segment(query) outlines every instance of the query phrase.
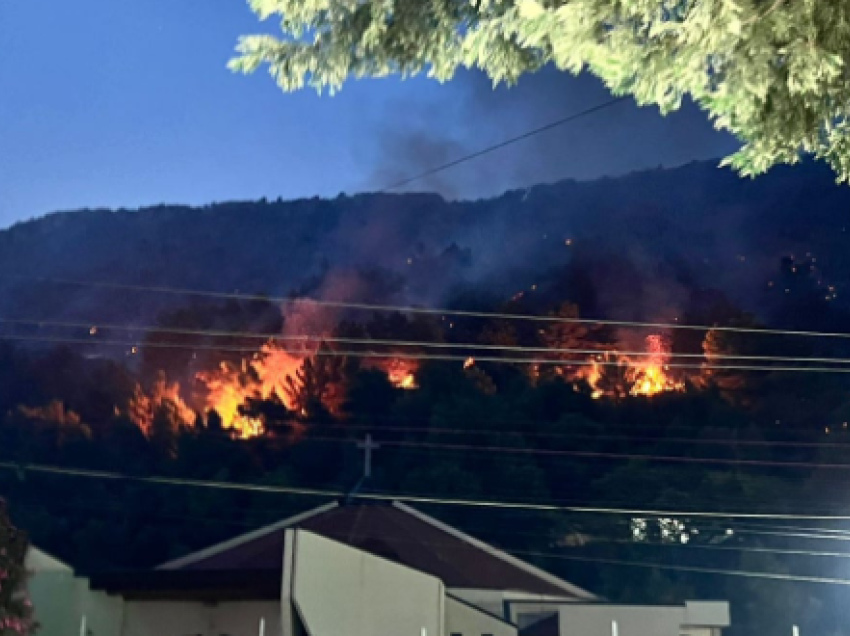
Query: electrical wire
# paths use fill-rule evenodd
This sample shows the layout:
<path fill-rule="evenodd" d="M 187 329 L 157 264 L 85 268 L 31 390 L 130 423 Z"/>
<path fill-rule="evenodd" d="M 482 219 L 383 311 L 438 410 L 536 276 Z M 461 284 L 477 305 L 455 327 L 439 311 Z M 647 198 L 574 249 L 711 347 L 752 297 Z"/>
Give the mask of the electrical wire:
<path fill-rule="evenodd" d="M 608 108 L 626 100 L 626 97 L 618 97 L 567 116 L 547 124 L 458 158 L 438 166 L 434 167 L 412 176 L 383 187 L 376 192 L 380 193 L 388 192 L 470 161 L 544 132 L 546 132 Z"/>
<path fill-rule="evenodd" d="M 698 518 L 795 520 L 822 521 L 850 521 L 850 515 L 821 515 L 712 511 L 680 511 L 626 508 L 586 507 L 536 503 L 507 502 L 426 496 L 412 496 L 378 492 L 359 492 L 356 498 L 364 500 L 387 501 L 405 501 L 415 503 L 477 508 L 486 508 L 522 511 L 543 511 L 642 517 L 675 517 Z M 272 485 L 240 483 L 155 476 L 145 476 L 129 475 L 116 472 L 69 468 L 47 465 L 0 462 L 0 469 L 77 477 L 167 485 L 241 491 L 329 497 L 337 498 L 349 495 L 343 491 L 312 488 L 301 488 Z"/>
<path fill-rule="evenodd" d="M 398 441 L 381 441 L 380 446 L 403 448 L 418 448 L 469 452 L 500 453 L 556 457 L 571 457 L 673 463 L 766 467 L 795 469 L 806 468 L 813 468 L 831 470 L 850 470 L 850 464 L 844 463 L 780 462 L 782 461 L 714 458 L 626 453 L 618 453 L 532 448 L 454 444 L 445 444 L 426 442 Z M 338 441 L 327 438 L 312 437 L 313 441 Z"/>
<path fill-rule="evenodd" d="M 850 332 L 822 332 L 811 330 L 798 330 L 710 325 L 576 318 L 433 308 L 322 300 L 309 298 L 278 297 L 258 294 L 248 294 L 233 292 L 220 292 L 160 286 L 152 286 L 69 279 L 4 273 L 1 278 L 62 285 L 90 287 L 116 290 L 214 298 L 225 300 L 239 300 L 278 303 L 306 302 L 312 305 L 343 309 L 412 314 L 465 317 L 570 324 L 582 324 L 647 329 L 691 330 L 786 336 L 850 339 Z"/>
<path fill-rule="evenodd" d="M 194 345 L 176 343 L 100 340 L 0 334 L 0 340 L 66 344 L 118 346 L 130 349 L 143 347 L 173 349 L 198 350 L 258 354 L 257 348 L 198 344 Z M 670 363 L 662 365 L 666 368 L 721 370 L 733 370 L 753 372 L 763 372 L 845 374 L 850 373 L 850 368 L 824 367 L 795 367 L 772 365 L 722 365 Z M 441 354 L 414 354 L 395 352 L 361 350 L 349 351 L 325 351 L 319 350 L 311 351 L 309 355 L 324 357 L 381 358 L 387 359 L 467 362 L 470 356 Z M 573 360 L 569 361 L 540 358 L 485 357 L 477 356 L 475 362 L 510 364 L 526 364 L 556 366 L 593 366 L 622 367 L 619 361 L 609 361 Z M 303 353 L 296 351 L 289 351 L 289 353 Z"/>
<path fill-rule="evenodd" d="M 140 326 L 110 324 L 97 321 L 83 322 L 4 318 L 0 318 L 0 324 L 71 329 L 118 331 L 159 335 L 164 334 L 194 336 L 213 338 L 256 339 L 266 342 L 289 342 L 309 344 L 325 343 L 346 344 L 364 344 L 392 347 L 411 347 L 459 350 L 504 351 L 519 353 L 563 354 L 601 356 L 652 357 L 658 355 L 652 352 L 610 349 L 572 348 L 446 342 L 346 337 L 313 334 L 295 335 L 218 330 L 175 328 L 163 326 Z M 779 356 L 712 354 L 711 360 L 735 360 L 839 364 L 850 365 L 850 358 L 794 356 Z M 706 359 L 706 353 L 683 353 L 671 352 L 663 354 L 665 359 Z M 467 357 L 476 358 L 471 352 Z M 566 365 L 571 361 L 562 360 Z"/>
<path fill-rule="evenodd" d="M 738 546 L 706 544 L 690 542 L 686 544 L 676 542 L 660 543 L 615 538 L 588 534 L 589 538 L 587 545 L 621 545 L 630 547 L 696 550 L 739 553 L 771 554 L 785 556 L 796 556 L 842 558 L 850 558 L 850 552 L 775 548 L 758 546 Z M 150 516 L 177 521 L 187 521 L 195 523 L 214 523 L 254 528 L 258 523 L 249 521 L 240 521 L 231 517 L 226 518 L 203 515 L 185 515 L 163 512 L 159 510 L 130 510 L 119 505 L 105 505 L 101 499 L 97 504 L 84 505 L 77 503 L 56 502 L 52 500 L 48 502 L 25 499 L 23 503 L 20 498 L 14 498 L 14 509 L 28 508 L 40 510 L 48 507 L 72 510 L 99 511 L 108 510 L 118 513 Z M 270 509 L 242 508 L 231 510 L 235 513 L 270 516 L 279 515 L 268 519 L 265 523 L 270 524 L 279 520 L 280 508 Z M 509 529 L 499 529 L 499 534 L 536 538 L 546 540 L 552 540 L 551 533 L 528 532 Z M 493 531 L 493 526 L 485 526 L 464 524 L 464 531 Z M 302 511 L 302 507 L 289 507 L 294 512 Z M 368 538 L 367 536 L 354 534 L 349 537 Z M 567 535 L 576 532 L 583 535 L 582 531 L 567 531 Z"/>
<path fill-rule="evenodd" d="M 513 554 L 580 562 L 666 570 L 692 573 L 750 578 L 794 582 L 845 585 L 850 585 L 850 580 L 833 578 L 808 576 L 740 570 L 730 570 L 689 566 L 674 565 L 625 560 L 557 554 L 542 552 L 515 550 Z"/>
<path fill-rule="evenodd" d="M 346 431 L 362 431 L 400 433 L 416 433 L 432 435 L 483 436 L 487 437 L 498 436 L 513 436 L 529 438 L 607 442 L 675 444 L 779 448 L 829 448 L 850 450 L 850 443 L 843 443 L 752 440 L 715 439 L 673 437 L 610 435 L 597 435 L 566 433 L 553 433 L 516 430 L 440 428 L 373 425 L 361 425 L 346 423 L 345 427 Z"/>
<path fill-rule="evenodd" d="M 770 572 L 735 569 L 709 568 L 683 565 L 672 565 L 664 563 L 584 556 L 550 552 L 506 548 L 505 551 L 514 555 L 535 557 L 548 559 L 650 569 L 658 569 L 698 574 L 704 574 L 803 583 L 850 585 L 850 580 Z M 848 553 L 837 553 L 789 550 L 776 550 L 751 548 L 743 551 L 752 552 L 762 552 L 786 555 L 817 556 L 839 558 L 850 557 Z M 406 535 L 390 535 L 393 542 L 438 548 L 451 547 L 451 543 L 435 541 L 423 541 L 408 539 Z M 170 519 L 210 523 L 226 523 L 230 525 L 254 526 L 255 524 L 242 523 L 218 518 L 203 518 L 196 516 L 191 517 L 168 515 Z M 618 540 L 616 543 L 660 547 L 688 547 L 698 549 L 711 549 L 722 547 L 700 545 L 678 546 L 671 544 L 644 544 Z M 352 533 L 347 535 L 348 540 L 367 539 L 372 536 L 364 533 Z M 154 516 L 165 516 L 157 511 L 153 511 Z M 737 549 L 729 547 L 729 551 Z"/>

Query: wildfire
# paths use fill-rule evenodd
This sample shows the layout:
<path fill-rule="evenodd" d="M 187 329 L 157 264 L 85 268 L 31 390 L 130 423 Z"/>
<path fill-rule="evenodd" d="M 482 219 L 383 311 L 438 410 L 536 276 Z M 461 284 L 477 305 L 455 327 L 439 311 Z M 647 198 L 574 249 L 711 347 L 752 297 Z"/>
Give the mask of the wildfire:
<path fill-rule="evenodd" d="M 270 342 L 263 345 L 261 349 L 249 362 L 243 358 L 240 366 L 224 362 L 214 371 L 197 372 L 196 379 L 200 384 L 204 409 L 207 413 L 213 410 L 221 417 L 224 428 L 232 430 L 244 439 L 263 434 L 263 425 L 259 419 L 242 415 L 238 410 L 250 399 L 267 399 L 276 398 L 290 409 L 294 407 L 289 385 L 296 386 L 298 381 L 297 373 L 305 357 L 283 349 Z"/>
<path fill-rule="evenodd" d="M 670 354 L 662 336 L 657 334 L 646 336 L 645 343 L 647 355 L 633 358 L 627 356 L 608 353 L 596 356 L 586 368 L 579 372 L 578 377 L 586 381 L 591 389 L 591 397 L 595 399 L 606 397 L 619 399 L 628 396 L 643 396 L 650 397 L 664 392 L 685 390 L 685 383 L 669 375 L 667 364 Z"/>
<path fill-rule="evenodd" d="M 636 364 L 630 367 L 630 372 L 627 376 L 633 383 L 630 394 L 635 395 L 652 396 L 665 391 L 684 391 L 684 383 L 673 379 L 666 374 L 669 354 L 661 335 L 654 334 L 646 337 L 646 348 L 648 355 Z"/>
<path fill-rule="evenodd" d="M 181 422 L 187 426 L 192 424 L 196 414 L 184 401 L 180 394 L 180 385 L 176 382 L 169 382 L 164 373 L 160 373 L 150 389 L 150 396 L 144 392 L 141 386 L 137 384 L 129 404 L 128 415 L 146 436 L 151 435 L 154 419 L 158 411 L 164 408 L 171 408 Z"/>
<path fill-rule="evenodd" d="M 31 419 L 57 423 L 65 425 L 78 425 L 82 422 L 80 417 L 75 411 L 68 409 L 61 401 L 55 400 L 43 407 L 32 408 L 22 405 L 18 407 L 18 411 L 25 416 Z"/>
<path fill-rule="evenodd" d="M 389 380 L 396 388 L 410 390 L 418 388 L 415 374 L 418 369 L 418 365 L 417 361 L 409 359 L 401 359 L 393 358 L 391 359 L 384 359 L 376 363 L 373 363 L 375 367 L 379 368 L 386 373 Z"/>

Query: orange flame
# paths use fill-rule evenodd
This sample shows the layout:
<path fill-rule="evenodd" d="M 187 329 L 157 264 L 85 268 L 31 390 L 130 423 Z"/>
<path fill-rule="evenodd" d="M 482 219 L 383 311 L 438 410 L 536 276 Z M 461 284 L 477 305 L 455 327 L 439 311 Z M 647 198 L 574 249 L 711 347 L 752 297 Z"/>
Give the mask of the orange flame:
<path fill-rule="evenodd" d="M 177 417 L 183 425 L 189 426 L 193 424 L 195 417 L 195 413 L 185 402 L 180 394 L 180 386 L 178 382 L 169 382 L 164 373 L 160 373 L 152 385 L 150 395 L 145 394 L 141 386 L 137 383 L 133 396 L 129 401 L 128 415 L 146 436 L 151 435 L 154 418 L 159 409 L 169 405 L 173 408 Z"/>
<path fill-rule="evenodd" d="M 33 408 L 22 405 L 18 407 L 18 411 L 25 416 L 31 419 L 67 425 L 77 425 L 81 424 L 81 419 L 79 415 L 72 410 L 66 408 L 62 401 L 54 400 L 47 405 L 42 407 Z"/>
<path fill-rule="evenodd" d="M 661 335 L 654 334 L 646 337 L 647 356 L 636 363 L 632 363 L 627 377 L 633 382 L 630 392 L 631 395 L 652 396 L 665 391 L 681 391 L 685 388 L 684 383 L 668 376 L 666 372 L 669 353 Z"/>
<path fill-rule="evenodd" d="M 669 358 L 669 352 L 662 336 L 656 334 L 645 337 L 647 355 L 634 360 L 627 356 L 609 352 L 594 357 L 588 366 L 577 373 L 577 377 L 585 380 L 591 389 L 591 398 L 598 399 L 604 397 L 620 399 L 628 395 L 651 397 L 663 392 L 685 390 L 685 383 L 668 375 L 667 362 Z M 607 382 L 608 376 L 619 376 L 621 381 Z"/>
<path fill-rule="evenodd" d="M 406 359 L 397 359 L 385 359 L 375 363 L 376 367 L 381 369 L 386 373 L 389 380 L 396 388 L 410 390 L 418 388 L 415 375 L 419 365 L 416 360 Z"/>
<path fill-rule="evenodd" d="M 297 383 L 297 371 L 303 363 L 304 357 L 283 349 L 270 342 L 265 344 L 249 363 L 243 359 L 240 368 L 226 362 L 222 362 L 219 369 L 212 371 L 204 371 L 197 373 L 196 378 L 202 385 L 203 393 L 204 410 L 208 412 L 214 410 L 220 415 L 224 428 L 233 430 L 240 438 L 250 438 L 264 433 L 261 420 L 242 415 L 238 410 L 249 399 L 270 399 L 275 397 L 289 408 L 293 408 L 292 398 L 286 388 L 288 377 L 293 384 Z"/>

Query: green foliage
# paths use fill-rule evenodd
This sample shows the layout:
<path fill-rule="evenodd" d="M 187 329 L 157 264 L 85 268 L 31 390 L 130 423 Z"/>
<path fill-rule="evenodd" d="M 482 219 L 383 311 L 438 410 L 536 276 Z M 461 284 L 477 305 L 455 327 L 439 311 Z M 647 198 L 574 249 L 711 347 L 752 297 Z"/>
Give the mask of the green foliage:
<path fill-rule="evenodd" d="M 601 78 L 615 95 L 632 95 L 640 105 L 656 104 L 664 115 L 679 108 L 687 95 L 708 112 L 716 127 L 733 132 L 744 146 L 724 161 L 746 176 L 758 175 L 777 163 L 796 163 L 802 154 L 811 154 L 830 163 L 841 182 L 850 179 L 850 73 L 850 4 L 843 1 L 789 0 L 428 0 L 409 2 L 390 0 L 248 0 L 260 19 L 280 17 L 283 39 L 267 35 L 242 37 L 230 69 L 250 74 L 266 63 L 281 89 L 292 92 L 307 85 L 336 92 L 347 78 L 381 77 L 396 73 L 404 77 L 425 73 L 440 81 L 450 80 L 459 68 L 482 68 L 495 83 L 510 82 L 549 63 L 574 74 L 587 70 Z"/>
<path fill-rule="evenodd" d="M 5 502 L 0 498 L 0 636 L 19 636 L 33 633 L 35 626 L 32 619 L 32 608 L 26 594 L 26 574 L 24 563 L 28 543 L 25 534 L 14 527 L 8 517 Z"/>

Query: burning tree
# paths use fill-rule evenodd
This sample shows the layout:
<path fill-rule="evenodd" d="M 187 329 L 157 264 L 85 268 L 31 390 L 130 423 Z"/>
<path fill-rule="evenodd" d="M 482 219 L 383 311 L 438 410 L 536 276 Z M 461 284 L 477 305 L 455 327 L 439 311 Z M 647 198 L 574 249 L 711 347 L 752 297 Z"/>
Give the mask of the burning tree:
<path fill-rule="evenodd" d="M 25 586 L 26 574 L 24 563 L 28 545 L 26 535 L 14 527 L 8 516 L 5 502 L 0 498 L 0 636 L 20 636 L 34 633 L 35 627 L 32 615 L 32 607 L 27 597 Z"/>
<path fill-rule="evenodd" d="M 300 369 L 295 372 L 295 376 L 286 376 L 286 391 L 290 407 L 297 413 L 308 416 L 324 410 L 332 413 L 339 412 L 345 397 L 345 389 L 347 377 L 347 357 L 334 355 L 326 345 L 322 345 L 317 352 L 315 357 L 305 359 Z"/>

